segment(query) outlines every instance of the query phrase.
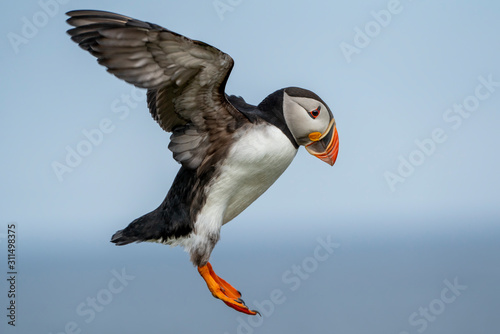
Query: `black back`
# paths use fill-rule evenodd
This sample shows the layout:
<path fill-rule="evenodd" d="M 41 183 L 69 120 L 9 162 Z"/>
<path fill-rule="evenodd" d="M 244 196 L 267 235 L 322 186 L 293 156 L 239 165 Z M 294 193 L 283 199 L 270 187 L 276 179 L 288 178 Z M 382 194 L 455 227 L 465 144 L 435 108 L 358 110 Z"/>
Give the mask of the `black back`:
<path fill-rule="evenodd" d="M 283 93 L 285 89 L 281 89 L 267 96 L 258 106 L 251 105 L 245 102 L 243 98 L 232 95 L 227 97 L 228 101 L 239 111 L 243 114 L 253 123 L 264 121 L 278 127 L 289 139 L 296 149 L 299 147 L 295 140 L 286 123 L 283 112 Z"/>

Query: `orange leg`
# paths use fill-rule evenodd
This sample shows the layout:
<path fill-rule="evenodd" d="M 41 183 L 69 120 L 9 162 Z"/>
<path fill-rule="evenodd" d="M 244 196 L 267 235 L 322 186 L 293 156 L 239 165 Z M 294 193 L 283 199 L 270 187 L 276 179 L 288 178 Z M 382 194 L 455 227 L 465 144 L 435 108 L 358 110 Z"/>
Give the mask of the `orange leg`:
<path fill-rule="evenodd" d="M 207 264 L 198 268 L 199 273 L 205 281 L 209 289 L 214 297 L 222 300 L 225 304 L 234 309 L 240 312 L 252 315 L 261 314 L 257 311 L 248 309 L 248 308 L 240 297 L 241 297 L 241 293 L 228 283 L 224 280 L 215 274 L 210 263 Z"/>

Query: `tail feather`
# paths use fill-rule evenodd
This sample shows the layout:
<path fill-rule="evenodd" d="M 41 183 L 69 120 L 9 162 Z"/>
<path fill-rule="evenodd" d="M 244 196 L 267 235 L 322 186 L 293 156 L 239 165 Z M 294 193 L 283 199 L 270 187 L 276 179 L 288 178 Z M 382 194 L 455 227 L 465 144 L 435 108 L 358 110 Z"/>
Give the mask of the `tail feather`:
<path fill-rule="evenodd" d="M 111 239 L 111 242 L 115 243 L 118 246 L 126 245 L 135 241 L 136 240 L 133 240 L 124 236 L 124 230 L 120 230 L 113 234 L 113 235 Z"/>
<path fill-rule="evenodd" d="M 135 242 L 166 240 L 173 238 L 177 238 L 188 235 L 192 231 L 192 227 L 187 218 L 184 214 L 174 214 L 168 217 L 166 211 L 159 210 L 155 210 L 133 221 L 124 229 L 117 231 L 110 240 L 118 246 L 120 246 Z"/>
<path fill-rule="evenodd" d="M 161 220 L 157 212 L 153 211 L 141 217 L 136 219 L 132 222 L 124 229 L 118 231 L 112 236 L 111 241 L 112 242 L 119 246 L 135 242 L 150 241 L 160 239 L 162 236 L 163 225 L 165 225 L 165 222 Z"/>
<path fill-rule="evenodd" d="M 166 240 L 178 238 L 189 235 L 193 231 L 194 225 L 194 220 L 191 216 L 191 213 L 200 210 L 202 203 L 197 202 L 193 206 L 193 200 L 194 196 L 192 190 L 194 186 L 198 181 L 197 171 L 181 167 L 176 177 L 172 186 L 163 202 L 157 209 L 134 220 L 125 229 L 117 231 L 110 240 L 117 245 L 124 245 L 135 242 Z"/>

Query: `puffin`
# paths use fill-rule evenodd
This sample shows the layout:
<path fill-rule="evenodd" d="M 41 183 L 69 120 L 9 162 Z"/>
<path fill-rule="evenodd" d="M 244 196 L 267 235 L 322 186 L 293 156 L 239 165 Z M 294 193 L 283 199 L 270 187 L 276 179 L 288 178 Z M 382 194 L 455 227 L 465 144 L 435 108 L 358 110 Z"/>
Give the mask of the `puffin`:
<path fill-rule="evenodd" d="M 181 166 L 163 202 L 154 210 L 132 221 L 129 225 L 112 236 L 111 241 L 119 246 L 139 242 L 153 242 L 183 247 L 214 297 L 237 311 L 251 315 L 260 314 L 246 306 L 239 291 L 215 273 L 209 261 L 211 253 L 220 238 L 221 227 L 236 217 L 269 188 L 289 166 L 301 145 L 314 156 L 331 165 L 335 163 L 340 148 L 335 119 L 330 108 L 318 95 L 309 90 L 292 86 L 275 91 L 256 106 L 248 103 L 241 97 L 225 94 L 225 87 L 234 63 L 229 55 L 206 43 L 188 38 L 158 25 L 111 12 L 92 10 L 75 10 L 67 13 L 67 23 L 73 27 L 67 31 L 73 41 L 96 58 L 99 64 L 105 66 L 109 73 L 137 87 L 147 89 L 147 105 L 152 117 L 164 131 L 171 133 L 168 147 L 174 158 Z"/>

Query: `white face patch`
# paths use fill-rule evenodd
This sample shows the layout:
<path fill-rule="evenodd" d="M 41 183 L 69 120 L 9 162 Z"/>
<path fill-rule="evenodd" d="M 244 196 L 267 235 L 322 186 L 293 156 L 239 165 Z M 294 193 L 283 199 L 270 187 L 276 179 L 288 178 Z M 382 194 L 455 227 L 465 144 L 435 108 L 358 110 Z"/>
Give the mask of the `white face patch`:
<path fill-rule="evenodd" d="M 311 98 L 290 96 L 284 91 L 283 102 L 283 112 L 286 123 L 296 141 L 300 145 L 306 145 L 312 142 L 309 138 L 309 135 L 314 132 L 318 132 L 322 134 L 327 130 L 330 121 L 332 117 L 327 107 L 321 102 Z"/>

